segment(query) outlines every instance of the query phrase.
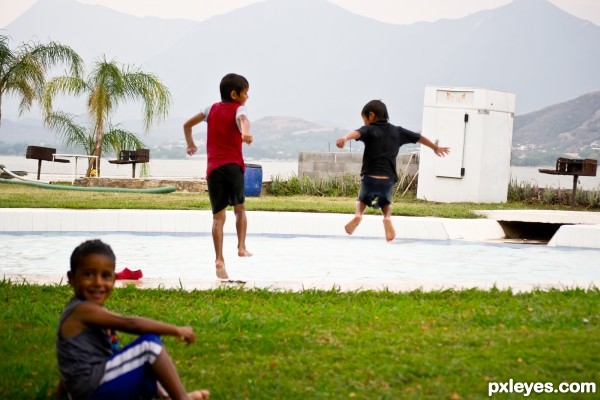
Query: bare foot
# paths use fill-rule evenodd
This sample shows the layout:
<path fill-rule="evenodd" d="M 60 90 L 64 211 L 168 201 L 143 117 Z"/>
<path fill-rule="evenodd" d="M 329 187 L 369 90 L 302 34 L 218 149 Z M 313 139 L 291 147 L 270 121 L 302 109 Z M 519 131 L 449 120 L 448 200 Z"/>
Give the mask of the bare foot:
<path fill-rule="evenodd" d="M 209 399 L 210 397 L 210 392 L 207 390 L 199 390 L 188 393 L 189 398 L 192 400 L 198 400 Z"/>
<path fill-rule="evenodd" d="M 391 241 L 395 238 L 396 234 L 391 219 L 385 217 L 383 221 L 384 225 L 386 239 L 387 241 Z"/>
<path fill-rule="evenodd" d="M 238 249 L 238 256 L 243 257 L 252 257 L 250 256 L 254 255 L 245 249 Z"/>
<path fill-rule="evenodd" d="M 228 279 L 228 275 L 226 270 L 225 267 L 224 262 L 220 261 L 216 261 L 215 266 L 216 270 L 216 274 L 219 279 Z"/>
<path fill-rule="evenodd" d="M 362 219 L 362 216 L 356 215 L 350 222 L 345 225 L 345 230 L 349 235 L 353 234 L 353 233 L 358 225 L 359 225 Z"/>

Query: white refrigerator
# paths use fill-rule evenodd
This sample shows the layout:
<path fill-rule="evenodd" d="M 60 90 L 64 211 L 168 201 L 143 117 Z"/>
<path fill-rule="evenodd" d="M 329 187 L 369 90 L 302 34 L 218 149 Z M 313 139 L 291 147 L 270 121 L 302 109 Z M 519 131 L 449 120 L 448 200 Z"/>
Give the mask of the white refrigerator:
<path fill-rule="evenodd" d="M 510 182 L 510 164 L 515 102 L 515 93 L 476 88 L 434 87 L 425 87 L 422 134 L 441 146 L 450 147 L 450 153 L 444 157 L 437 157 L 432 150 L 425 146 L 421 146 L 418 177 L 417 198 L 437 202 L 474 202 L 497 203 L 506 202 L 508 186 Z"/>

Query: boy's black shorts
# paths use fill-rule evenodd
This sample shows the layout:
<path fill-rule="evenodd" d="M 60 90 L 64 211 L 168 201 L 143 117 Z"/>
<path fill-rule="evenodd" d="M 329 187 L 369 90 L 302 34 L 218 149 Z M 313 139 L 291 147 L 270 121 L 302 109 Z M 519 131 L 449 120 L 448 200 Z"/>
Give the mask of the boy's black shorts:
<path fill-rule="evenodd" d="M 226 164 L 213 170 L 207 180 L 208 191 L 213 215 L 219 212 L 229 206 L 244 204 L 245 200 L 245 191 L 244 174 L 241 166 L 234 164 Z"/>
<path fill-rule="evenodd" d="M 393 192 L 393 188 L 395 184 L 394 180 L 390 178 L 385 179 L 375 178 L 368 176 L 363 176 L 361 183 L 360 191 L 357 199 L 370 207 L 377 209 L 392 203 Z"/>

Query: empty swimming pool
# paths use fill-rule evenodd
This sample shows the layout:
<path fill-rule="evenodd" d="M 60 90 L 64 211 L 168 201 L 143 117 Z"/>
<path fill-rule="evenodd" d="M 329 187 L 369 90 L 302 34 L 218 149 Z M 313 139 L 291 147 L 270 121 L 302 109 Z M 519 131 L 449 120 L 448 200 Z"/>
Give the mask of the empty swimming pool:
<path fill-rule="evenodd" d="M 526 291 L 538 288 L 591 287 L 600 282 L 600 270 L 592 260 L 600 260 L 600 250 L 509 244 L 497 244 L 451 240 L 446 241 L 401 239 L 388 243 L 381 238 L 268 234 L 249 234 L 247 241 L 248 248 L 255 256 L 247 258 L 237 257 L 235 235 L 228 233 L 225 238 L 225 255 L 230 279 L 246 281 L 245 287 L 269 288 L 275 290 L 330 289 L 335 288 L 341 290 L 384 289 L 399 291 L 419 289 L 428 290 L 475 288 L 510 288 L 516 291 Z M 15 281 L 25 280 L 32 283 L 65 283 L 71 251 L 85 239 L 99 238 L 111 245 L 117 256 L 117 268 L 142 269 L 145 278 L 135 283 L 141 287 L 153 287 L 195 289 L 209 289 L 223 285 L 214 275 L 214 251 L 210 233 L 122 233 L 102 232 L 82 233 L 72 232 L 12 233 L 0 233 L 0 276 Z"/>

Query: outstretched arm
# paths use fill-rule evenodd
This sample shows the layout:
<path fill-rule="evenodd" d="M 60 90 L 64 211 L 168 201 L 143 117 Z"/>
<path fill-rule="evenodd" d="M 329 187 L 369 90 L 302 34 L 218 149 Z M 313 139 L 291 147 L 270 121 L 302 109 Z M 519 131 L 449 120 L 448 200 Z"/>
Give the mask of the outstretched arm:
<path fill-rule="evenodd" d="M 420 140 L 419 138 L 419 143 L 431 148 L 437 156 L 443 157 L 444 156 L 449 153 L 450 150 L 449 147 L 442 147 L 437 145 L 437 143 L 434 143 L 424 136 L 421 136 Z"/>
<path fill-rule="evenodd" d="M 186 139 L 187 147 L 186 153 L 189 155 L 195 154 L 197 150 L 197 146 L 195 144 L 193 140 L 192 133 L 192 127 L 204 121 L 205 117 L 204 113 L 200 112 L 202 113 L 197 114 L 185 122 L 183 126 L 185 138 Z"/>
<path fill-rule="evenodd" d="M 72 336 L 83 329 L 86 325 L 94 325 L 109 329 L 135 334 L 156 333 L 154 334 L 173 336 L 188 343 L 195 343 L 195 335 L 192 327 L 188 326 L 176 326 L 156 320 L 140 317 L 130 317 L 111 312 L 100 306 L 91 302 L 84 302 L 76 308 L 69 318 L 65 322 L 62 327 L 61 334 L 68 336 Z"/>
<path fill-rule="evenodd" d="M 344 148 L 345 145 L 347 141 L 352 140 L 358 139 L 362 136 L 361 135 L 358 131 L 351 131 L 344 136 L 340 138 L 336 141 L 336 146 L 341 149 Z"/>

